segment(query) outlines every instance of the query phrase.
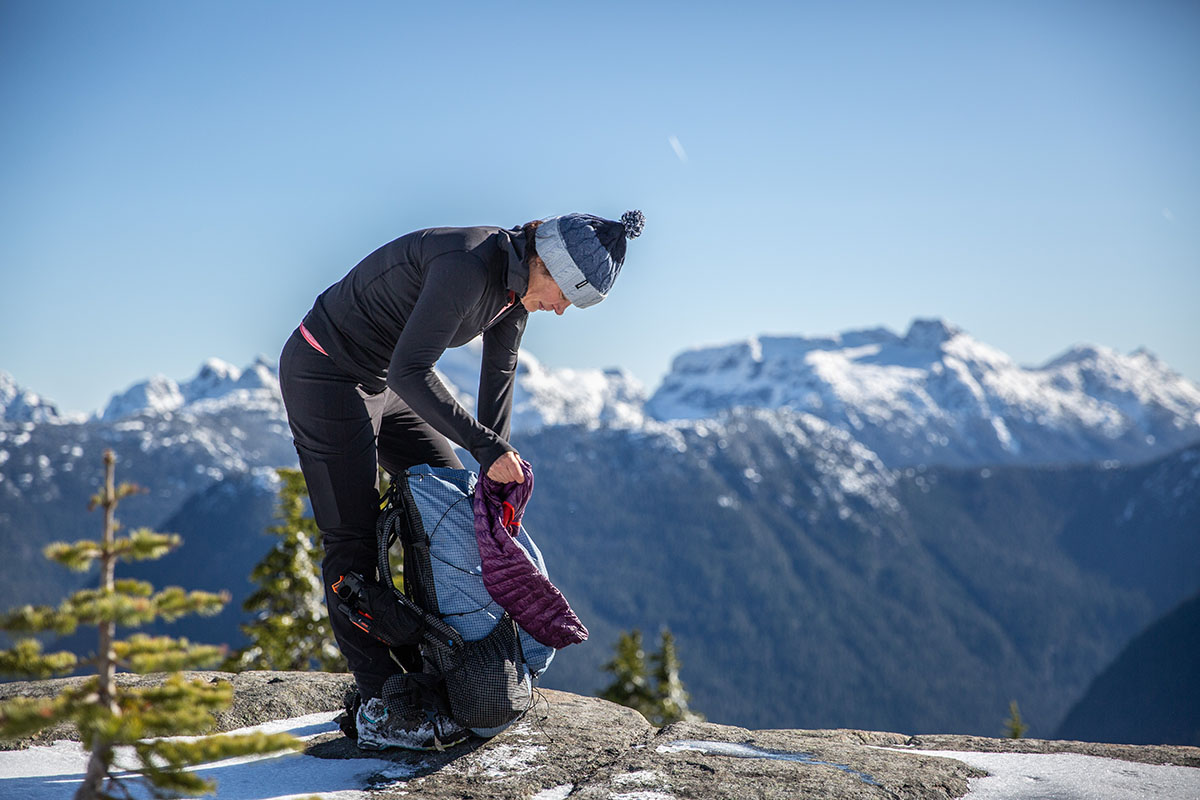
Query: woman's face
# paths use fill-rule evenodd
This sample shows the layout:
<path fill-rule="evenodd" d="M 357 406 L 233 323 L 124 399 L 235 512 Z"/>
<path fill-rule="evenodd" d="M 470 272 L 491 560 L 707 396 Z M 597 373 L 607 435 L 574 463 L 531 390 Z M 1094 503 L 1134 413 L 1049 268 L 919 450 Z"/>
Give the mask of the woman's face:
<path fill-rule="evenodd" d="M 565 297 L 563 293 L 549 273 L 540 257 L 535 256 L 531 259 L 528 289 L 521 301 L 527 311 L 531 313 L 539 310 L 552 311 L 559 316 L 572 304 Z"/>

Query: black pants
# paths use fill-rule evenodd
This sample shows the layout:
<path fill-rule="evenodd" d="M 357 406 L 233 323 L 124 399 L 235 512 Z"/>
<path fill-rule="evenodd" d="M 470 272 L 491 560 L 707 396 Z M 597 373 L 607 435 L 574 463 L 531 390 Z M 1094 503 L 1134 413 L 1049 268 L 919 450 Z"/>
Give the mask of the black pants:
<path fill-rule="evenodd" d="M 328 358 L 311 346 L 296 330 L 281 351 L 279 371 L 281 390 L 317 526 L 322 532 L 325 554 L 322 565 L 326 602 L 335 638 L 364 699 L 380 695 L 383 682 L 398 670 L 386 646 L 353 625 L 337 608 L 338 601 L 330 586 L 343 575 L 355 570 L 371 581 L 376 575 L 377 554 L 375 526 L 380 510 L 377 464 L 394 475 L 415 464 L 463 468 L 448 441 L 420 418 L 390 390 L 369 396 Z"/>

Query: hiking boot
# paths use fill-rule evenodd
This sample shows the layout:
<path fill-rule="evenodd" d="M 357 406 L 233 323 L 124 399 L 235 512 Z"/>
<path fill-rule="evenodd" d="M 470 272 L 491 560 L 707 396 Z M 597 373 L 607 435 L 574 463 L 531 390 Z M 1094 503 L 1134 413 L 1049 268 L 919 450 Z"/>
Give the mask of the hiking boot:
<path fill-rule="evenodd" d="M 390 712 L 385 702 L 380 698 L 371 698 L 360 706 L 356 718 L 357 744 L 360 749 L 379 750 L 390 748 L 400 748 L 412 750 L 440 750 L 459 743 L 469 737 L 469 732 L 445 715 L 435 714 L 432 719 L 415 716 L 403 718 Z"/>

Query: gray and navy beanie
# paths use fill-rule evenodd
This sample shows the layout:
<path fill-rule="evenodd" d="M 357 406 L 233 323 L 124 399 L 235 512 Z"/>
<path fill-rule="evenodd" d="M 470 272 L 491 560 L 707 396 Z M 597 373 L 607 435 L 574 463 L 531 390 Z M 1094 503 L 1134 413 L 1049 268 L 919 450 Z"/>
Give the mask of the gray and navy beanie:
<path fill-rule="evenodd" d="M 644 224 L 642 211 L 634 210 L 624 213 L 619 222 L 584 214 L 569 214 L 546 219 L 536 230 L 535 244 L 537 253 L 568 300 L 577 307 L 584 308 L 594 305 L 604 299 L 622 268 L 626 250 L 626 238 L 632 239 L 641 234 Z"/>

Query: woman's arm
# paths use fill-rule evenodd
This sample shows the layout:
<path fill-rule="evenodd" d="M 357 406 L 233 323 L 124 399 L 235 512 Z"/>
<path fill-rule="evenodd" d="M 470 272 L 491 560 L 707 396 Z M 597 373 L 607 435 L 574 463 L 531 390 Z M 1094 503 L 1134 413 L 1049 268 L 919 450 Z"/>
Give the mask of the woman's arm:
<path fill-rule="evenodd" d="M 510 439 L 512 408 L 519 347 L 528 318 L 528 313 L 518 302 L 484 333 L 477 405 L 477 418 L 480 423 L 494 431 L 505 440 Z"/>

